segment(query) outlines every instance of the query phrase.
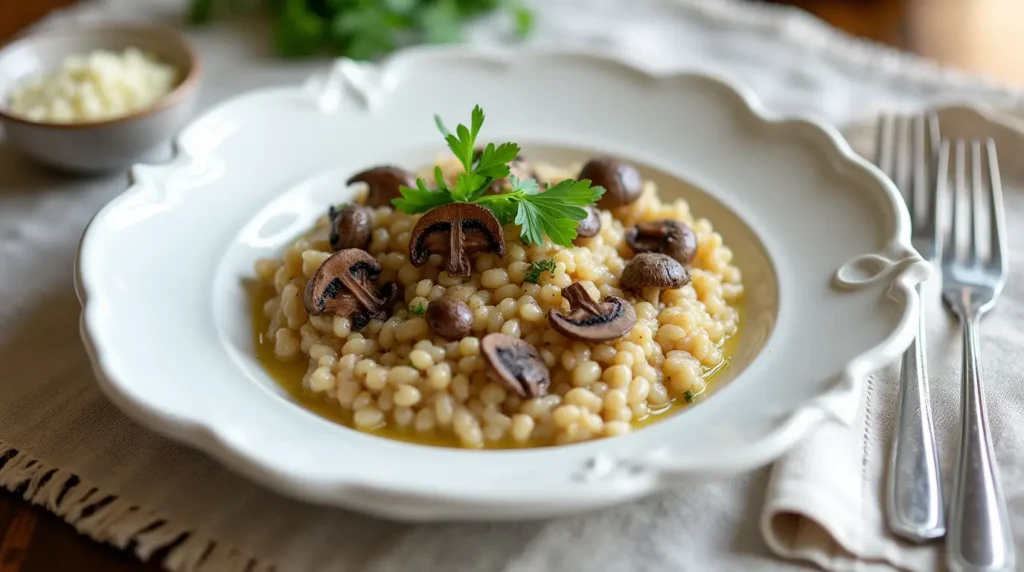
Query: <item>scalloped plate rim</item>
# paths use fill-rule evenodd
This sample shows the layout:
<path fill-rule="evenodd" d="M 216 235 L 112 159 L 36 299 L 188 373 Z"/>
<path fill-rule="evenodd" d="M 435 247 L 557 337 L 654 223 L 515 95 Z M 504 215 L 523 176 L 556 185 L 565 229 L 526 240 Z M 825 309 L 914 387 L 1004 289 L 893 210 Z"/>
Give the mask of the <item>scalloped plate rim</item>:
<path fill-rule="evenodd" d="M 91 291 L 88 272 L 83 272 L 81 260 L 89 245 L 91 221 L 84 234 L 75 263 L 75 287 L 83 307 L 81 325 L 83 339 L 104 393 L 122 409 L 141 423 L 205 451 L 255 480 L 313 501 L 347 505 L 337 494 L 346 487 L 368 487 L 373 489 L 373 484 L 343 479 L 330 483 L 311 483 L 278 467 L 263 465 L 240 453 L 223 434 L 200 418 L 180 419 L 168 416 L 150 403 L 131 394 L 112 356 L 97 341 L 97 330 L 90 326 L 111 301 Z M 612 63 L 660 83 L 687 77 L 716 83 L 739 96 L 749 114 L 761 122 L 782 125 L 797 123 L 823 134 L 849 167 L 866 170 L 887 195 L 896 216 L 896 231 L 891 243 L 913 253 L 909 239 L 909 216 L 892 183 L 875 167 L 855 153 L 835 127 L 804 117 L 769 113 L 750 89 L 728 77 L 703 71 L 657 72 L 646 69 L 627 59 L 585 50 L 565 50 L 525 49 L 531 55 L 583 58 L 605 64 Z M 747 446 L 742 453 L 727 458 L 675 464 L 669 472 L 737 472 L 752 469 L 781 455 L 816 423 L 835 415 L 821 399 L 825 394 L 792 412 L 760 440 L 757 447 Z M 858 387 L 868 372 L 890 363 L 909 343 L 913 334 L 912 324 L 920 305 L 914 286 L 920 280 L 904 272 L 894 283 L 906 300 L 899 326 L 885 340 L 850 361 L 830 392 Z M 133 182 L 129 188 L 98 211 L 93 220 L 97 220 L 148 188 L 146 177 L 137 176 L 143 170 L 165 175 L 197 161 L 182 142 L 201 130 L 209 119 L 248 97 L 271 91 L 285 90 L 299 93 L 303 88 L 298 85 L 266 87 L 245 92 L 215 105 L 193 120 L 175 140 L 176 158 L 165 165 L 137 165 L 131 169 Z M 400 53 L 379 65 L 384 74 L 391 73 L 400 63 L 417 58 L 454 57 L 470 61 L 502 63 L 524 51 L 496 49 L 477 52 L 445 47 L 416 49 Z M 381 488 L 377 492 L 429 497 L 432 492 L 411 487 L 407 489 Z M 631 497 L 643 496 L 661 488 L 654 478 L 647 487 Z M 460 503 L 493 502 L 493 498 L 459 497 Z"/>

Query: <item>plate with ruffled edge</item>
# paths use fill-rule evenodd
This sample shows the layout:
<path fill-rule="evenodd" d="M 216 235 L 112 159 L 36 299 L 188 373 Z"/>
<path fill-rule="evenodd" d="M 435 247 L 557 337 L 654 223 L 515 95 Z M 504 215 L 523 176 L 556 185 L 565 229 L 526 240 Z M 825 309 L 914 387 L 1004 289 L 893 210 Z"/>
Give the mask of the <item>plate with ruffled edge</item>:
<path fill-rule="evenodd" d="M 809 119 L 773 116 L 737 81 L 704 73 L 656 73 L 629 62 L 581 51 L 469 51 L 462 48 L 427 48 L 403 52 L 378 65 L 342 60 L 301 85 L 273 87 L 241 94 L 204 113 L 180 133 L 173 162 L 132 168 L 132 186 L 98 212 L 83 237 L 76 265 L 76 287 L 83 306 L 81 330 L 101 388 L 118 407 L 149 428 L 193 446 L 257 482 L 294 497 L 405 520 L 538 518 L 580 512 L 643 497 L 678 483 L 740 474 L 776 459 L 824 419 L 852 420 L 865 376 L 898 358 L 911 341 L 920 301 L 914 287 L 930 270 L 909 244 L 909 216 L 892 183 L 850 148 L 835 129 Z M 420 166 L 442 151 L 431 116 L 460 117 L 476 103 L 488 110 L 488 137 L 520 141 L 531 155 L 553 163 L 605 152 L 633 162 L 669 196 L 684 196 L 693 211 L 711 220 L 733 250 L 746 286 L 742 335 L 720 385 L 711 397 L 671 418 L 628 435 L 565 446 L 522 450 L 476 451 L 429 447 L 383 439 L 328 422 L 292 402 L 255 360 L 245 285 L 255 259 L 277 253 L 332 203 L 347 199 L 343 178 L 367 165 L 386 163 Z"/>

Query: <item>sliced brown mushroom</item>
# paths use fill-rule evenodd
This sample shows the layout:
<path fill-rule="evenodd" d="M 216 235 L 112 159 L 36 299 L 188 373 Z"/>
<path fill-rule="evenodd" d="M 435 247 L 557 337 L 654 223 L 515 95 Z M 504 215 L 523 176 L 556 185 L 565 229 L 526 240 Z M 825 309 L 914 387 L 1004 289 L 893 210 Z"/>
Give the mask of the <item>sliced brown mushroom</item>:
<path fill-rule="evenodd" d="M 642 253 L 637 255 L 626 264 L 620 279 L 620 284 L 624 290 L 640 291 L 646 288 L 656 288 L 661 290 L 679 288 L 690 282 L 690 276 L 686 269 L 676 260 L 668 255 L 657 253 Z"/>
<path fill-rule="evenodd" d="M 637 224 L 625 234 L 625 240 L 636 253 L 651 252 L 656 252 L 668 255 L 683 264 L 690 264 L 698 252 L 698 241 L 696 233 L 688 226 L 678 221 L 666 219 L 657 221 L 647 222 Z"/>
<path fill-rule="evenodd" d="M 392 200 L 401 197 L 400 190 L 401 186 L 415 187 L 415 179 L 412 174 L 405 170 L 394 166 L 379 166 L 358 173 L 350 178 L 345 184 L 350 185 L 360 182 L 368 185 L 368 193 L 364 204 L 371 207 L 392 206 Z"/>
<path fill-rule="evenodd" d="M 366 249 L 370 242 L 372 230 L 372 224 L 369 210 L 359 205 L 347 205 L 339 210 L 331 206 L 328 214 L 330 222 L 329 245 L 333 251 L 337 251 L 351 248 L 360 249 Z"/>
<path fill-rule="evenodd" d="M 476 204 L 466 203 L 454 203 L 434 208 L 429 211 L 418 221 L 411 234 L 409 251 L 411 264 L 418 267 L 426 263 L 432 253 L 447 257 L 447 273 L 452 276 L 469 276 L 471 272 L 470 256 L 477 253 L 486 252 L 497 254 L 500 259 L 505 257 L 505 245 L 502 226 L 489 210 Z"/>
<path fill-rule="evenodd" d="M 588 238 L 597 235 L 601 228 L 601 221 L 598 210 L 593 207 L 589 206 L 584 208 L 587 212 L 587 217 L 579 221 L 576 230 L 578 238 Z"/>
<path fill-rule="evenodd" d="M 386 283 L 378 289 L 373 282 L 381 275 L 382 267 L 371 255 L 361 249 L 345 249 L 334 254 L 325 261 L 307 284 L 303 301 L 307 312 L 312 315 L 329 314 L 351 318 L 354 330 L 364 328 L 372 318 L 385 318 L 398 296 L 398 283 Z"/>
<path fill-rule="evenodd" d="M 493 381 L 504 385 L 522 397 L 538 397 L 546 394 L 550 384 L 550 373 L 536 348 L 527 342 L 502 333 L 492 333 L 483 337 L 480 343 L 481 353 L 488 365 L 488 377 Z"/>
<path fill-rule="evenodd" d="M 468 305 L 463 301 L 448 297 L 442 297 L 429 303 L 426 315 L 427 323 L 434 332 L 441 336 L 450 340 L 457 340 L 470 335 L 474 317 Z"/>
<path fill-rule="evenodd" d="M 599 157 L 591 160 L 583 166 L 577 178 L 578 180 L 589 179 L 593 186 L 600 186 L 604 188 L 605 192 L 597 204 L 598 209 L 611 209 L 632 203 L 639 198 L 643 190 L 643 180 L 636 168 L 629 164 L 610 157 Z"/>
<path fill-rule="evenodd" d="M 594 342 L 610 341 L 624 335 L 631 330 L 637 319 L 635 309 L 631 304 L 619 297 L 609 296 L 600 301 L 594 301 L 581 283 L 574 283 L 562 290 L 562 295 L 570 302 L 570 312 L 564 315 L 553 309 L 548 312 L 549 322 L 552 328 L 564 336 L 571 339 Z"/>
<path fill-rule="evenodd" d="M 510 174 L 520 180 L 532 178 L 537 179 L 536 173 L 532 167 L 522 155 L 517 155 L 514 160 L 508 163 L 510 170 Z M 490 195 L 503 193 L 505 189 L 510 183 L 508 178 L 504 178 L 493 181 L 490 188 L 485 194 Z M 483 148 L 476 148 L 474 155 L 474 163 L 478 161 L 483 152 Z"/>

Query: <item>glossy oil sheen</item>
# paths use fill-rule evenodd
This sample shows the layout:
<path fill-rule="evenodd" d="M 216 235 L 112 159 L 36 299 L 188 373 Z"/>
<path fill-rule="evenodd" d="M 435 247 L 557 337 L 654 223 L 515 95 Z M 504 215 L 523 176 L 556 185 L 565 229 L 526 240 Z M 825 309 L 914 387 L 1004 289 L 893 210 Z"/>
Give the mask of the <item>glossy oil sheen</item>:
<path fill-rule="evenodd" d="M 276 357 L 272 340 L 266 334 L 270 321 L 264 314 L 263 307 L 274 295 L 273 289 L 263 286 L 253 286 L 250 294 L 253 332 L 253 344 L 259 362 L 273 380 L 281 386 L 294 401 L 306 409 L 328 420 L 356 430 L 351 411 L 341 408 L 338 403 L 325 396 L 308 391 L 303 386 L 303 379 L 308 369 L 308 358 L 303 354 L 300 360 L 282 361 Z M 386 438 L 418 444 L 443 447 L 461 448 L 457 437 L 452 432 L 420 434 L 413 428 L 384 427 L 380 429 L 364 432 Z M 694 399 L 698 402 L 707 398 L 714 389 L 716 384 L 711 383 L 717 374 L 728 369 L 732 351 L 738 344 L 743 321 L 742 307 L 740 307 L 740 327 L 734 335 L 726 337 L 720 345 L 723 349 L 723 361 L 718 365 L 705 370 L 706 389 Z M 673 397 L 668 405 L 641 418 L 631 421 L 631 425 L 636 429 L 645 427 L 663 420 L 685 409 L 690 405 L 683 398 Z M 485 449 L 502 449 L 553 446 L 550 442 L 535 440 L 522 444 L 516 443 L 509 438 L 495 442 L 486 442 Z"/>

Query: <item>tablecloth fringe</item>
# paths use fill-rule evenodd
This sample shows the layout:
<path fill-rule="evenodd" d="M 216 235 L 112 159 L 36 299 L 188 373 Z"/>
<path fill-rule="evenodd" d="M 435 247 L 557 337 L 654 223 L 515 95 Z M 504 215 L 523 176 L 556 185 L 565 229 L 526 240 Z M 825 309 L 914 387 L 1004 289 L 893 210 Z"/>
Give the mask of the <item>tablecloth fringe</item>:
<path fill-rule="evenodd" d="M 53 467 L 0 440 L 0 486 L 21 496 L 32 504 L 41 505 L 75 527 L 80 533 L 123 549 L 130 548 L 144 561 L 156 557 L 164 568 L 173 572 L 271 572 L 275 567 L 201 533 L 167 520 L 156 512 L 92 486 L 73 473 Z"/>

